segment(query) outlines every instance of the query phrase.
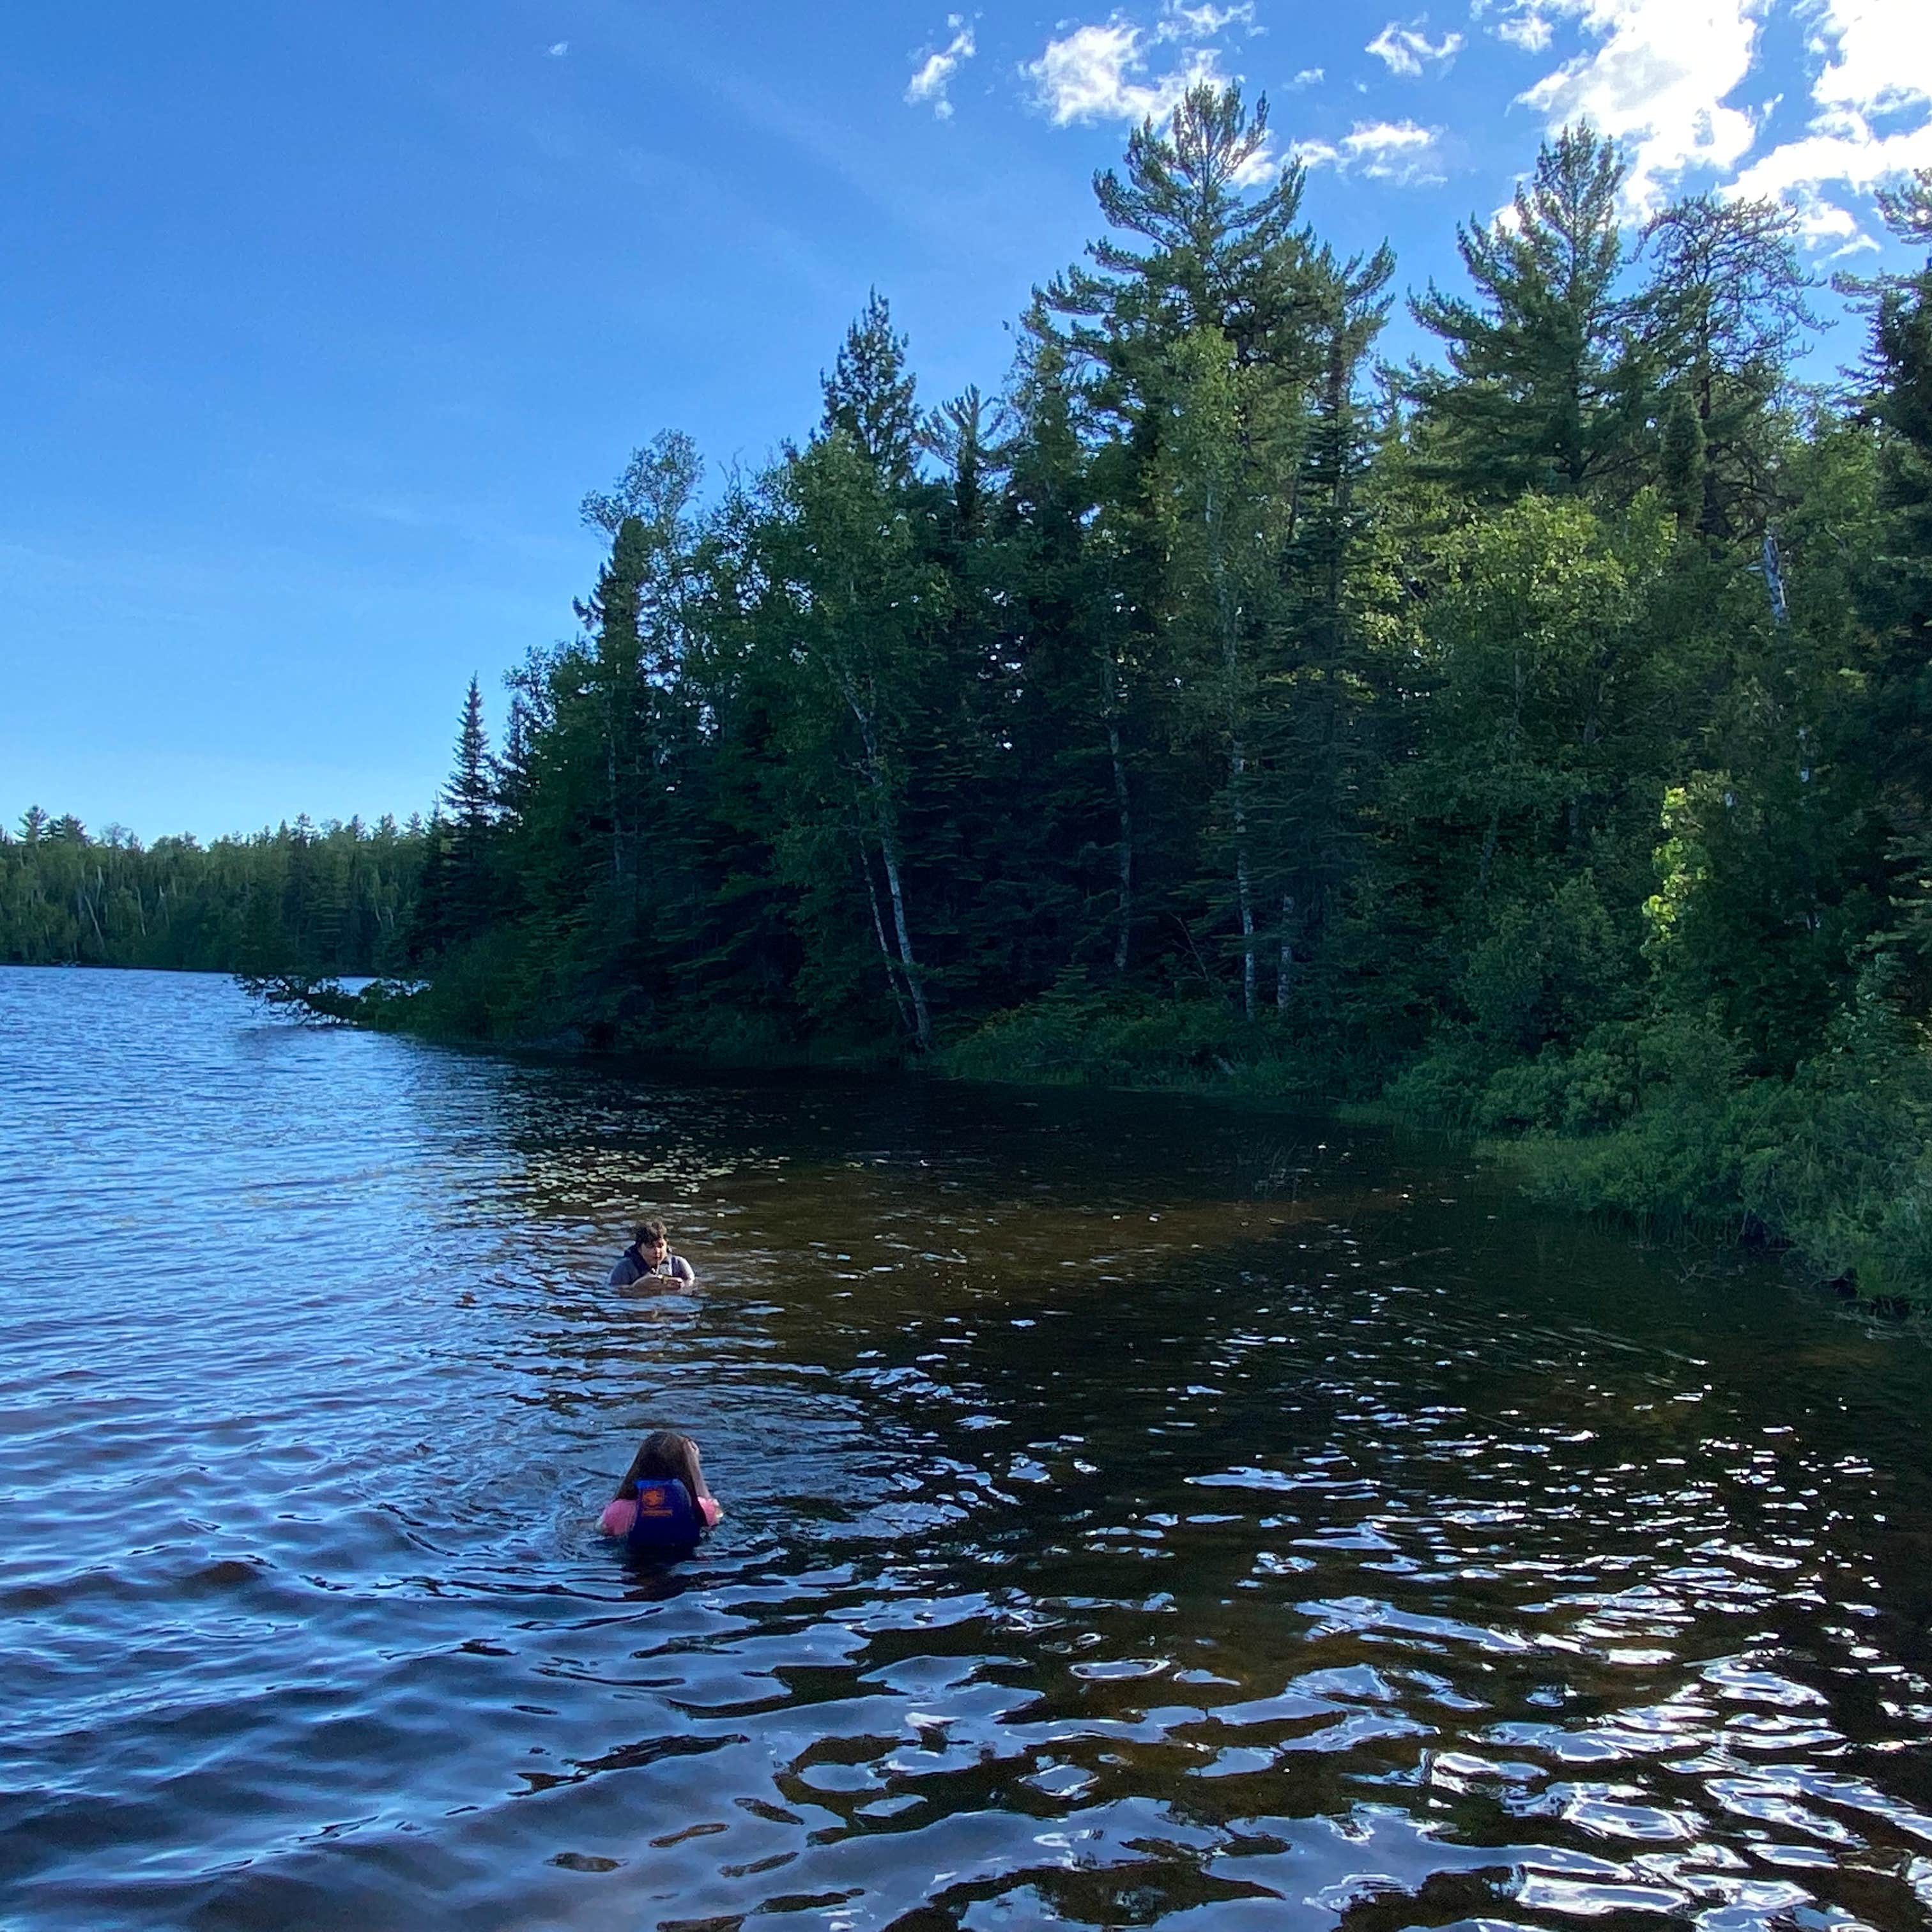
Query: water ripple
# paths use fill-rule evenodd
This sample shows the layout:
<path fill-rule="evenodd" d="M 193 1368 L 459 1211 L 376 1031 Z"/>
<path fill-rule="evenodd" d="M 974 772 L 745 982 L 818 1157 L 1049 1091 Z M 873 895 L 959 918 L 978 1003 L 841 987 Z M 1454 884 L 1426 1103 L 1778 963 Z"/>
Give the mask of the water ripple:
<path fill-rule="evenodd" d="M 0 1435 L 10 1531 L 0 1557 L 9 1708 L 0 1858 L 10 1926 L 771 1928 L 1490 1926 L 1694 1923 L 1708 1932 L 1916 1928 L 1932 1908 L 1932 1507 L 1919 1418 L 1923 1358 L 1796 1298 L 1762 1268 L 1685 1280 L 1612 1236 L 1536 1220 L 1444 1159 L 1334 1128 L 1197 1103 L 782 1080 L 694 1082 L 495 1058 L 266 1022 L 217 980 L 0 970 Z M 660 1419 L 691 1428 L 731 1514 L 692 1562 L 652 1573 L 614 1557 L 590 1524 L 640 1431 Z M 701 1293 L 670 1298 L 600 1286 L 628 1217 L 650 1203 L 705 1272 Z"/>

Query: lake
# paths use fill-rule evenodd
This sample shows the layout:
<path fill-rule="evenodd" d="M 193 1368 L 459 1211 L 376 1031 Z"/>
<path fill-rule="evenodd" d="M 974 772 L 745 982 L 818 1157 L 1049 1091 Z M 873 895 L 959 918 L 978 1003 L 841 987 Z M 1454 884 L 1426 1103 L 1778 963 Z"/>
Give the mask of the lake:
<path fill-rule="evenodd" d="M 1451 1152 L 1306 1118 L 1190 1100 L 778 1076 L 714 1078 L 466 1053 L 266 1018 L 220 979 L 0 968 L 0 1917 L 8 1928 L 794 1928 L 1586 1927 L 1919 1928 L 1932 1906 L 1932 1449 L 1921 1422 L 1932 1358 L 1911 1336 L 1864 1327 L 1767 1264 L 1720 1263 L 1532 1212 Z M 592 1527 L 642 1432 L 662 1422 L 694 1433 L 728 1518 L 693 1560 L 656 1571 L 628 1563 Z M 701 1277 L 690 1297 L 603 1286 L 634 1212 L 658 1209 Z"/>

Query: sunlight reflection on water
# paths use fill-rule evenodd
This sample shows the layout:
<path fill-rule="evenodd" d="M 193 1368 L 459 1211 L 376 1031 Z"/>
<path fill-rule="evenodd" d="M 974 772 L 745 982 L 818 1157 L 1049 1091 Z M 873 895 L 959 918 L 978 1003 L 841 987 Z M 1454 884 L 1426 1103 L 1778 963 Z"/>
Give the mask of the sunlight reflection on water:
<path fill-rule="evenodd" d="M 447 1052 L 264 1020 L 220 980 L 0 969 L 0 1404 L 10 1532 L 0 1557 L 8 1709 L 0 1857 L 10 1925 L 798 1927 L 1600 1925 L 1692 1918 L 1708 1929 L 1918 1926 L 1932 1900 L 1932 1694 L 1924 1676 L 1932 1548 L 1917 1345 L 1862 1333 L 1757 1270 L 1683 1274 L 1614 1237 L 1528 1216 L 1454 1167 L 1366 1134 L 1195 1102 L 802 1081 L 684 1081 Z M 696 1560 L 658 1574 L 630 1570 L 590 1529 L 638 1434 L 658 1420 L 690 1427 L 730 1515 Z M 629 1215 L 658 1206 L 705 1277 L 696 1296 L 659 1299 L 601 1286 Z"/>

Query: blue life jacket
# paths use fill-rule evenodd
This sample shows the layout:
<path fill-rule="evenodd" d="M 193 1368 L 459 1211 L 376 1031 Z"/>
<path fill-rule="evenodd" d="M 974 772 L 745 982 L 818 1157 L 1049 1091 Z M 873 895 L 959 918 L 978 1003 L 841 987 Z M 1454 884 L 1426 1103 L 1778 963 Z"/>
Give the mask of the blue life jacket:
<path fill-rule="evenodd" d="M 684 1483 L 676 1478 L 646 1478 L 635 1484 L 638 1503 L 637 1517 L 625 1540 L 628 1550 L 646 1555 L 689 1554 L 705 1534 L 706 1525 Z"/>

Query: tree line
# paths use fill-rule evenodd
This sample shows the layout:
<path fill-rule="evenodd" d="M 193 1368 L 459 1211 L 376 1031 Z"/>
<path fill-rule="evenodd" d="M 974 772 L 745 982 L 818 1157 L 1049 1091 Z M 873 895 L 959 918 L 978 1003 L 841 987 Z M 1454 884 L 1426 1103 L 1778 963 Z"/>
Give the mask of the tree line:
<path fill-rule="evenodd" d="M 370 974 L 406 970 L 428 833 L 421 821 L 311 824 L 305 817 L 248 837 L 223 838 L 205 846 L 190 836 L 160 838 L 146 845 L 118 826 L 94 836 L 74 816 L 52 817 L 38 806 L 29 808 L 12 836 L 0 831 L 0 958 L 11 964 L 111 965 L 315 976 Z"/>
<path fill-rule="evenodd" d="M 661 433 L 583 511 L 610 546 L 570 642 L 533 651 L 510 676 L 508 725 L 493 749 L 472 682 L 448 792 L 423 836 L 405 956 L 430 983 L 380 1018 L 432 1031 L 728 1057 L 914 1058 L 968 1076 L 1225 1082 L 1376 1101 L 1412 1118 L 1514 1138 L 1536 1186 L 1588 1206 L 1794 1236 L 1823 1264 L 1908 1294 L 1932 1285 L 1932 267 L 1846 286 L 1869 318 L 1864 359 L 1834 387 L 1794 375 L 1820 325 L 1792 214 L 1779 205 L 1688 196 L 1630 232 L 1619 218 L 1623 163 L 1587 125 L 1550 139 L 1505 212 L 1458 230 L 1462 274 L 1410 299 L 1437 356 L 1392 365 L 1378 346 L 1394 298 L 1390 253 L 1340 254 L 1303 218 L 1300 171 L 1267 169 L 1267 105 L 1204 84 L 1094 182 L 1103 233 L 1032 298 L 1000 392 L 924 402 L 885 301 L 872 297 L 824 376 L 820 419 L 763 468 L 711 485 L 688 437 Z M 1932 248 L 1932 176 L 1881 198 L 1895 232 Z"/>
<path fill-rule="evenodd" d="M 752 1056 L 820 1049 L 937 1058 L 954 1071 L 1036 1077 L 1223 1079 L 1387 1100 L 1414 1116 L 1532 1138 L 1549 1190 L 1642 1214 L 1784 1227 L 1894 1280 L 1932 1272 L 1923 1226 L 1882 1198 L 1926 1199 L 1924 1021 L 1931 1006 L 1932 284 L 1924 270 L 1856 289 L 1871 319 L 1863 364 L 1832 392 L 1793 377 L 1820 322 L 1789 210 L 1694 195 L 1626 232 L 1617 152 L 1584 126 L 1547 141 L 1507 213 L 1459 230 L 1462 276 L 1412 301 L 1439 356 L 1394 368 L 1378 359 L 1394 272 L 1389 251 L 1340 254 L 1304 220 L 1295 168 L 1251 185 L 1267 141 L 1265 106 L 1204 86 L 1095 181 L 1103 235 L 1031 301 L 1004 388 L 925 406 L 885 302 L 874 296 L 839 348 L 811 433 L 708 495 L 692 444 L 666 432 L 584 508 L 610 544 L 572 642 L 532 652 L 511 677 L 508 726 L 493 757 L 472 689 L 457 774 L 425 880 L 418 931 L 436 980 L 418 1021 L 470 1034 Z M 1900 235 L 1932 244 L 1932 188 L 1922 178 L 1884 203 Z"/>

